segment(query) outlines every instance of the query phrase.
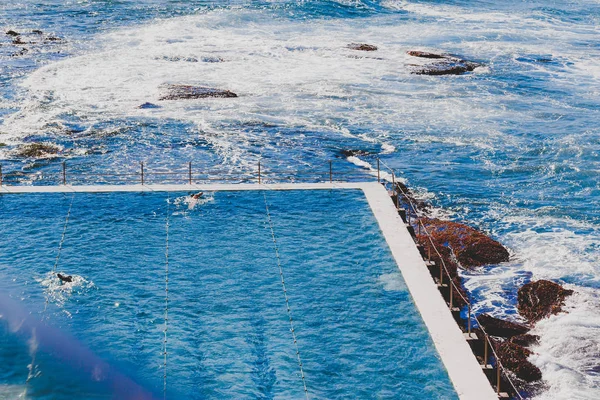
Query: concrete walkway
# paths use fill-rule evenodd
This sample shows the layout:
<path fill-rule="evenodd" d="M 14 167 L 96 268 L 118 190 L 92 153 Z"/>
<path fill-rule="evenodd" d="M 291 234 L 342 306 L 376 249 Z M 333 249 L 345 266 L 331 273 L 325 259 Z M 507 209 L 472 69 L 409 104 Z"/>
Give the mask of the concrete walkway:
<path fill-rule="evenodd" d="M 113 192 L 160 192 L 171 191 L 178 192 L 201 191 L 294 190 L 328 190 L 358 189 L 363 191 L 370 207 L 389 246 L 396 263 L 401 272 L 414 301 L 425 323 L 457 393 L 462 400 L 494 400 L 498 399 L 437 288 L 413 240 L 396 210 L 385 188 L 380 184 L 373 182 L 333 183 L 247 184 L 149 185 L 48 186 L 0 186 L 0 194 L 49 193 L 90 193 Z"/>

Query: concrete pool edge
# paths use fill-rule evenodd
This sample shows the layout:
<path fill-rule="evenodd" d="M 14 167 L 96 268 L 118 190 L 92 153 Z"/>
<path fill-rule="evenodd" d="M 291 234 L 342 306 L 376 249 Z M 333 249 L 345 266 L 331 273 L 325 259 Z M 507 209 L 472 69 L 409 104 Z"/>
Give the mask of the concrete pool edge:
<path fill-rule="evenodd" d="M 147 185 L 47 186 L 0 186 L 0 194 L 49 193 L 98 193 L 107 192 L 228 191 L 353 189 L 360 189 L 364 194 L 366 199 L 410 292 L 414 302 L 426 326 L 454 387 L 460 399 L 498 399 L 459 328 L 456 324 L 444 300 L 440 294 L 414 242 L 391 200 L 384 186 L 376 182 L 332 183 L 249 184 Z"/>

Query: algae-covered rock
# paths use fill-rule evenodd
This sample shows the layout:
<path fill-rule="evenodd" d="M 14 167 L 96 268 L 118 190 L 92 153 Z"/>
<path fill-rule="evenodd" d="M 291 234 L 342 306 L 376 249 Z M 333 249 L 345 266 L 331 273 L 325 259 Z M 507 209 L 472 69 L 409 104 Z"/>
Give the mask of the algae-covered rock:
<path fill-rule="evenodd" d="M 509 252 L 505 247 L 482 232 L 472 227 L 460 223 L 429 218 L 421 218 L 421 221 L 434 240 L 436 242 L 450 248 L 458 261 L 462 267 L 469 268 L 485 265 L 501 263 L 509 260 Z"/>
<path fill-rule="evenodd" d="M 53 144 L 43 143 L 30 143 L 21 146 L 16 152 L 16 157 L 33 158 L 39 158 L 46 157 L 58 154 L 61 149 L 57 146 Z"/>
<path fill-rule="evenodd" d="M 515 374 L 520 379 L 526 382 L 532 382 L 540 380 L 542 376 L 540 369 L 530 362 L 527 358 L 533 353 L 524 347 L 509 341 L 503 341 L 505 342 L 496 343 L 495 349 L 500 359 L 503 366 Z"/>
<path fill-rule="evenodd" d="M 228 90 L 217 89 L 213 88 L 199 86 L 170 84 L 164 86 L 164 93 L 158 100 L 172 100 L 189 99 L 212 98 L 233 98 L 238 97 L 236 94 Z"/>
<path fill-rule="evenodd" d="M 347 47 L 353 50 L 362 51 L 377 51 L 378 47 L 377 46 L 363 43 L 350 43 Z"/>
<path fill-rule="evenodd" d="M 521 287 L 518 292 L 518 310 L 521 315 L 531 322 L 536 322 L 544 318 L 562 311 L 562 307 L 566 298 L 573 294 L 573 290 L 565 289 L 559 284 L 546 280 L 539 280 L 537 281 L 528 283 Z"/>
<path fill-rule="evenodd" d="M 507 338 L 509 338 L 526 333 L 531 329 L 525 325 L 493 317 L 491 315 L 483 313 L 477 317 L 478 321 L 489 335 L 497 336 Z"/>

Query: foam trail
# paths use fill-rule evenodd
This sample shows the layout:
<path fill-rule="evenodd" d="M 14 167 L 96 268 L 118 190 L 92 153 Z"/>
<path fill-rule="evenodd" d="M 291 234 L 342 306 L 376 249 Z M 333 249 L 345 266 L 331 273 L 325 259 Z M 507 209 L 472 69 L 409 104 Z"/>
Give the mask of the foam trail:
<path fill-rule="evenodd" d="M 155 398 L 151 393 L 99 357 L 72 337 L 35 319 L 19 304 L 4 294 L 0 294 L 0 318 L 6 321 L 11 332 L 28 341 L 32 331 L 35 338 L 35 344 L 39 349 L 56 357 L 65 365 L 69 366 L 75 371 L 82 372 L 90 382 L 103 383 L 109 387 L 115 398 L 126 400 L 151 400 Z"/>

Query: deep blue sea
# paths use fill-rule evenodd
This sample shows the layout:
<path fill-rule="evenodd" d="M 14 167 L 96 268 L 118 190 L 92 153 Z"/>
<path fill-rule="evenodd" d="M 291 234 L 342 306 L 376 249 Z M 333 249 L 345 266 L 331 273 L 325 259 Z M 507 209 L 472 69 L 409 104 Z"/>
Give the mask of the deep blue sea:
<path fill-rule="evenodd" d="M 76 170 L 100 173 L 137 170 L 141 160 L 150 168 L 163 171 L 184 168 L 186 163 L 220 170 L 220 176 L 252 176 L 259 160 L 273 169 L 287 170 L 286 179 L 299 169 L 326 169 L 328 160 L 336 159 L 336 168 L 352 172 L 374 167 L 377 156 L 436 206 L 436 215 L 474 224 L 511 248 L 512 262 L 464 274 L 478 310 L 516 318 L 516 289 L 528 280 L 545 278 L 560 281 L 578 292 L 566 302 L 569 312 L 541 321 L 533 331 L 542 337 L 531 360 L 542 369 L 547 387 L 538 399 L 600 399 L 600 117 L 600 4 L 597 0 L 413 1 L 391 0 L 283 1 L 103 1 L 13 0 L 0 3 L 0 28 L 23 33 L 17 45 L 13 36 L 0 34 L 0 160 L 4 172 L 26 184 L 43 182 L 45 173 L 59 171 L 62 160 Z M 427 76 L 410 74 L 416 64 L 425 62 L 405 54 L 409 50 L 448 52 L 483 65 L 463 76 Z M 239 98 L 184 101 L 158 101 L 165 84 L 189 84 L 227 89 L 239 94 Z M 43 143 L 57 148 L 59 156 L 30 158 L 17 155 L 26 143 Z M 369 53 L 348 49 L 349 42 L 378 45 L 378 51 Z M 345 149 L 364 150 L 361 156 L 344 158 L 339 152 Z M 155 103 L 160 108 L 138 109 L 145 102 Z"/>

